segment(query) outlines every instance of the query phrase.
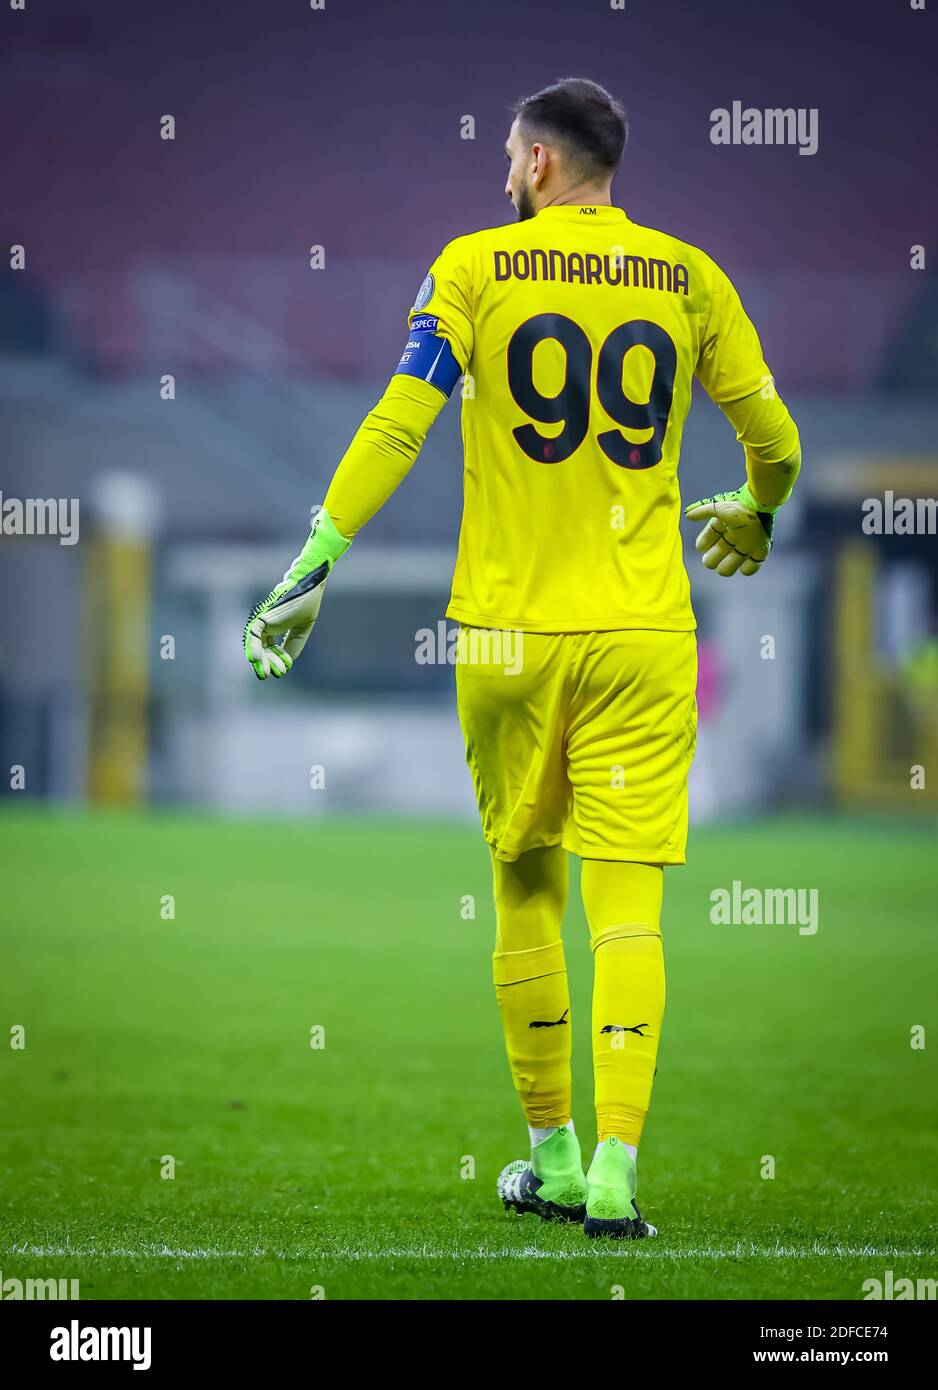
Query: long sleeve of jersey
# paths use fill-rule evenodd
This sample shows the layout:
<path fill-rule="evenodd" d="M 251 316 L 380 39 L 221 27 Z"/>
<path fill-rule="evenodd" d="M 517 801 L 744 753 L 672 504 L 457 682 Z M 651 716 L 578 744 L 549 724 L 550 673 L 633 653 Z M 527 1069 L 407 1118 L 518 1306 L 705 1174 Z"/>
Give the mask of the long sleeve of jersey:
<path fill-rule="evenodd" d="M 431 427 L 447 398 L 438 388 L 421 379 L 407 375 L 395 375 L 379 401 L 363 421 L 337 468 L 324 499 L 324 505 L 339 533 L 350 540 L 375 514 L 394 492 L 413 465 Z"/>
<path fill-rule="evenodd" d="M 467 238 L 450 243 L 434 262 L 408 315 L 408 337 L 397 369 L 381 399 L 362 423 L 333 478 L 323 504 L 339 532 L 350 540 L 385 503 L 409 471 L 433 423 L 471 358 L 473 338 L 472 296 L 466 266 L 460 251 Z M 434 310 L 427 313 L 424 306 L 432 299 Z"/>
<path fill-rule="evenodd" d="M 775 508 L 787 500 L 800 471 L 801 455 L 798 430 L 784 402 L 772 391 L 765 395 L 762 391 L 735 401 L 722 403 L 721 409 L 736 431 L 738 442 L 744 447 L 748 482 L 753 496 L 765 506 Z"/>
<path fill-rule="evenodd" d="M 450 243 L 435 260 L 408 315 L 408 336 L 399 364 L 383 396 L 363 422 L 337 468 L 323 503 L 339 532 L 350 540 L 375 514 L 397 488 L 413 464 L 432 425 L 470 360 L 473 341 L 472 291 L 462 250 L 468 239 L 462 238 Z M 431 298 L 434 306 L 432 312 L 425 311 Z"/>
<path fill-rule="evenodd" d="M 745 451 L 748 483 L 753 494 L 763 505 L 775 508 L 788 498 L 800 468 L 799 433 L 784 403 L 775 391 L 772 376 L 765 362 L 758 336 L 735 288 L 720 267 L 713 265 L 712 295 L 695 375 L 733 426 Z"/>

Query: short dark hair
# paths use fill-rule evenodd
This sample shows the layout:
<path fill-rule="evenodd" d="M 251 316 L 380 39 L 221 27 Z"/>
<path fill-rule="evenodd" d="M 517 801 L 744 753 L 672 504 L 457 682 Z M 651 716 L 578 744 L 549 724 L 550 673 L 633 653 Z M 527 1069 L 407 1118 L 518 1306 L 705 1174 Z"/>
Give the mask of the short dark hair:
<path fill-rule="evenodd" d="M 628 124 L 625 109 L 610 93 L 598 84 L 586 78 L 565 78 L 516 103 L 512 111 L 527 134 L 551 134 L 563 143 L 583 170 L 611 175 L 619 165 L 628 135 Z"/>

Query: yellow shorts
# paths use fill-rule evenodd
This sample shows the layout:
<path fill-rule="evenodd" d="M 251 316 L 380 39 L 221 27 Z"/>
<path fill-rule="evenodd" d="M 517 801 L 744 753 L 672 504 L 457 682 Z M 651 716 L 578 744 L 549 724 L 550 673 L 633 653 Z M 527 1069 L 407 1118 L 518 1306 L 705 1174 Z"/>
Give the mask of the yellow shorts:
<path fill-rule="evenodd" d="M 687 832 L 687 778 L 696 740 L 696 641 L 694 632 L 629 630 L 574 634 L 532 634 L 462 627 L 457 646 L 456 675 L 458 710 L 486 839 L 499 859 L 511 862 L 528 849 L 559 844 L 585 858 L 669 864 L 684 863 Z"/>

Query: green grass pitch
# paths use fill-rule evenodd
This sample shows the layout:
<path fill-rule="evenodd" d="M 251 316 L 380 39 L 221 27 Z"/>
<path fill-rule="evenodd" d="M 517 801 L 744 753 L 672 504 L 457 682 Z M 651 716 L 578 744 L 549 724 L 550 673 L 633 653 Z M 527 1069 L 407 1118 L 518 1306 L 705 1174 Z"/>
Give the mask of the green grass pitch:
<path fill-rule="evenodd" d="M 472 828 L 382 821 L 244 825 L 184 817 L 6 813 L 0 821 L 4 858 L 0 984 L 3 1214 L 0 1224 L 1 1277 L 79 1278 L 82 1298 L 182 1298 L 373 1299 L 860 1298 L 865 1278 L 938 1276 L 935 1237 L 938 952 L 934 831 L 844 822 L 781 820 L 697 831 L 688 867 L 668 872 L 664 921 L 670 993 L 656 1091 L 640 1159 L 640 1201 L 660 1238 L 628 1246 L 589 1245 L 579 1231 L 503 1214 L 493 1192 L 498 1169 L 525 1151 L 526 1133 L 509 1078 L 490 978 L 493 924 L 487 852 Z M 709 893 L 738 879 L 746 885 L 818 888 L 820 928 L 711 926 Z M 593 1147 L 588 1022 L 590 955 L 574 877 L 566 930 L 573 993 L 575 1118 L 586 1153 Z M 924 1051 L 909 1046 L 914 1025 L 931 1026 Z M 25 1050 L 5 1045 L 16 1024 L 25 1027 Z M 165 895 L 175 898 L 175 919 L 160 916 Z M 160 1177 L 165 1155 L 175 1159 L 175 1178 Z M 310 1047 L 312 1027 L 324 1029 L 324 1047 Z M 774 1158 L 775 1178 L 762 1178 L 764 1156 Z"/>

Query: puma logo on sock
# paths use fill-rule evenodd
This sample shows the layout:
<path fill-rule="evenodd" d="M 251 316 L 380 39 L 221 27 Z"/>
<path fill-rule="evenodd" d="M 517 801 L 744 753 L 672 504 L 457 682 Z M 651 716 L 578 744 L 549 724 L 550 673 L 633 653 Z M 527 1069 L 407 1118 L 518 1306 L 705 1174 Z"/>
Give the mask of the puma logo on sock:
<path fill-rule="evenodd" d="M 559 1019 L 555 1021 L 533 1021 L 529 1023 L 529 1028 L 547 1028 L 562 1025 L 567 1025 L 567 1013 L 570 1011 L 566 1008 Z"/>

